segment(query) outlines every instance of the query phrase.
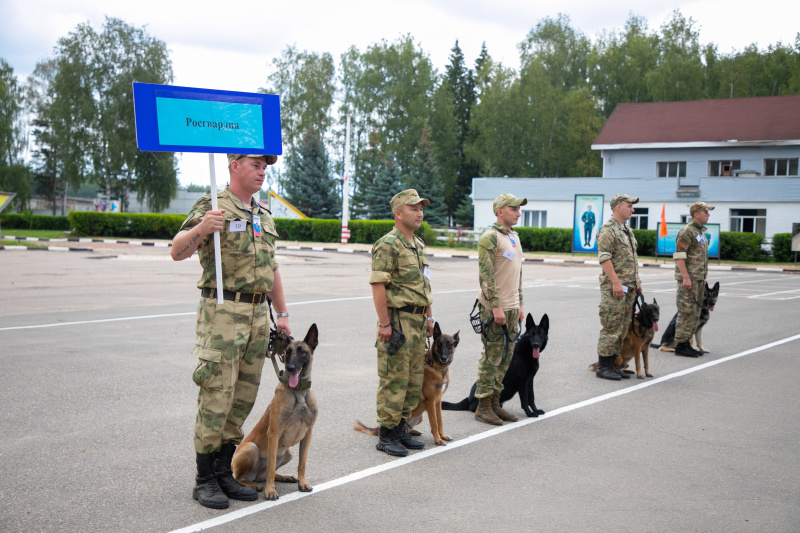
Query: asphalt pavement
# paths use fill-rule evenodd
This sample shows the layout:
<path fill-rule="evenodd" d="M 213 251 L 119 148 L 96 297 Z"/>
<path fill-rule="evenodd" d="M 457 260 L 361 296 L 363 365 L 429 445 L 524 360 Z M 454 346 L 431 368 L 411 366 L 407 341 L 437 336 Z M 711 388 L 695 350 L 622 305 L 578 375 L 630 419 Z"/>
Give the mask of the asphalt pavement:
<path fill-rule="evenodd" d="M 116 247 L 88 252 L 0 252 L 0 407 L 5 423 L 0 442 L 0 531 L 259 531 L 285 529 L 306 531 L 395 530 L 484 531 L 488 530 L 583 531 L 800 531 L 800 418 L 797 414 L 800 373 L 800 276 L 785 273 L 714 271 L 708 281 L 721 283 L 721 297 L 702 338 L 712 353 L 693 360 L 651 350 L 651 379 L 607 382 L 586 369 L 594 361 L 599 323 L 598 266 L 525 262 L 523 269 L 525 308 L 538 321 L 547 312 L 552 329 L 535 383 L 536 404 L 547 414 L 527 420 L 516 398 L 505 406 L 525 420 L 497 428 L 478 423 L 469 412 L 444 412 L 444 428 L 454 439 L 447 447 L 434 446 L 426 418 L 420 427 L 426 448 L 399 460 L 374 450 L 375 439 L 351 429 L 356 419 L 374 426 L 376 374 L 374 345 L 375 317 L 368 281 L 369 256 L 331 251 L 282 250 L 279 257 L 294 336 L 302 336 L 313 322 L 321 331 L 311 380 L 321 409 L 309 453 L 307 476 L 315 491 L 301 494 L 294 485 L 279 485 L 279 501 L 235 502 L 225 511 L 202 508 L 191 497 L 194 471 L 193 428 L 197 389 L 190 378 L 197 361 L 191 356 L 200 268 L 196 258 L 175 264 L 166 249 Z M 477 291 L 477 263 L 463 259 L 431 258 L 435 315 L 445 333 L 461 332 L 445 400 L 456 402 L 466 396 L 475 378 L 481 343 L 467 320 Z M 646 299 L 660 303 L 662 332 L 675 310 L 675 282 L 669 269 L 647 268 L 641 270 Z M 249 431 L 268 404 L 277 381 L 267 362 L 257 403 L 244 428 Z M 296 470 L 296 459 L 280 471 Z"/>

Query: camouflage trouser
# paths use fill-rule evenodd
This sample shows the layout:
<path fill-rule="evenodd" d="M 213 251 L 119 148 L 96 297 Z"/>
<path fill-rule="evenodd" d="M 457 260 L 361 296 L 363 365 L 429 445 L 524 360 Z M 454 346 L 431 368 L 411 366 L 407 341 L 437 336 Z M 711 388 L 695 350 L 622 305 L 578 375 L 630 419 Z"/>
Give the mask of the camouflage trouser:
<path fill-rule="evenodd" d="M 192 377 L 194 382 L 200 386 L 194 438 L 195 448 L 198 453 L 209 453 L 217 450 L 225 443 L 239 444 L 243 437 L 242 426 L 255 403 L 268 343 L 268 306 L 266 302 L 256 305 L 225 300 L 220 308 L 216 298 L 202 298 L 198 306 L 196 330 L 196 345 L 192 353 L 200 359 Z"/>
<path fill-rule="evenodd" d="M 502 327 L 493 322 L 487 333 L 481 335 L 483 343 L 482 353 L 478 363 L 478 375 L 476 385 L 475 398 L 483 398 L 500 394 L 504 388 L 502 382 L 511 360 L 515 346 L 514 342 L 509 342 L 506 351 L 506 337 Z M 519 309 L 504 311 L 510 341 L 515 339 L 519 330 Z M 479 303 L 482 322 L 493 317 L 492 309 L 488 309 Z"/>
<path fill-rule="evenodd" d="M 621 298 L 615 297 L 612 292 L 612 286 L 610 282 L 606 284 L 601 284 L 601 301 L 599 307 L 599 314 L 602 327 L 599 336 L 597 351 L 599 356 L 604 357 L 619 355 L 631 321 L 633 308 L 636 296 L 635 284 L 631 284 L 626 294 Z"/>
<path fill-rule="evenodd" d="M 406 341 L 395 354 L 390 356 L 386 352 L 386 343 L 376 336 L 377 362 L 379 381 L 376 398 L 377 414 L 377 423 L 389 429 L 394 427 L 403 419 L 408 419 L 420 400 L 423 381 L 426 327 L 426 319 L 425 315 L 394 311 L 392 319 L 395 328 L 400 325 Z"/>
<path fill-rule="evenodd" d="M 677 286 L 676 301 L 678 310 L 676 323 L 675 338 L 676 342 L 680 342 L 689 341 L 695 329 L 701 314 L 701 307 L 704 297 L 704 280 L 692 280 L 692 285 L 691 289 L 683 289 L 681 280 L 677 282 Z"/>

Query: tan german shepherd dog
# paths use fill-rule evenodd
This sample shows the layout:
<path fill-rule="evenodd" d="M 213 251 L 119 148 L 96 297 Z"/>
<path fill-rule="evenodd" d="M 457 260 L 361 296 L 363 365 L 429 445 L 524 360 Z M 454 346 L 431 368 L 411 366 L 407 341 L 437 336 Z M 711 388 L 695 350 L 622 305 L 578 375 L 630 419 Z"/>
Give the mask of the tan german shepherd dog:
<path fill-rule="evenodd" d="M 649 370 L 649 349 L 654 337 L 654 333 L 658 331 L 658 321 L 660 317 L 660 308 L 654 298 L 652 304 L 644 303 L 643 307 L 633 318 L 623 341 L 623 347 L 615 359 L 614 364 L 615 368 L 632 375 L 633 371 L 628 369 L 630 360 L 635 358 L 636 372 L 637 378 L 642 379 L 646 376 L 653 377 Z M 589 371 L 596 371 L 597 362 L 589 366 Z M 641 359 L 644 359 L 644 376 L 641 370 Z"/>
<path fill-rule="evenodd" d="M 411 428 L 421 423 L 423 412 L 427 412 L 432 434 L 436 444 L 440 446 L 453 439 L 443 431 L 442 410 L 442 397 L 449 384 L 449 366 L 452 362 L 455 349 L 459 342 L 459 331 L 452 335 L 443 334 L 437 321 L 434 326 L 432 347 L 426 352 L 423 382 L 420 402 L 414 410 L 407 421 Z M 378 436 L 378 428 L 370 428 L 365 426 L 357 420 L 354 425 L 354 429 L 373 436 Z M 420 435 L 419 431 L 413 430 L 411 435 Z"/>
<path fill-rule="evenodd" d="M 310 386 L 310 377 L 314 351 L 318 344 L 318 330 L 316 324 L 312 324 L 303 341 L 292 340 L 285 350 L 285 369 L 281 374 L 273 399 L 260 419 L 238 447 L 232 461 L 232 471 L 236 480 L 243 485 L 259 490 L 263 489 L 266 500 L 277 500 L 278 496 L 274 482 L 297 483 L 300 491 L 307 492 L 313 491 L 305 476 L 307 455 L 318 410 L 314 393 Z M 276 470 L 290 461 L 292 457 L 291 447 L 299 443 L 299 459 L 297 477 L 276 474 Z"/>

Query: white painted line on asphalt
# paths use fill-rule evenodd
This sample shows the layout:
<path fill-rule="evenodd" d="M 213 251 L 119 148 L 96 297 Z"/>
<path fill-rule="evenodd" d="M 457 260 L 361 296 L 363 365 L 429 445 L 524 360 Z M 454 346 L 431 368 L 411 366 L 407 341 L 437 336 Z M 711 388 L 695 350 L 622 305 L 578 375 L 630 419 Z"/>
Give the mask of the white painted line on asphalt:
<path fill-rule="evenodd" d="M 434 447 L 418 453 L 341 477 L 314 486 L 313 492 L 295 492 L 282 496 L 278 501 L 266 501 L 170 532 L 173 533 L 193 533 L 231 522 L 268 509 L 306 497 L 368 477 L 410 464 L 414 462 L 470 444 L 553 417 L 637 391 L 673 379 L 706 369 L 710 367 L 800 339 L 800 334 L 699 365 L 671 374 L 586 400 L 551 411 L 537 418 L 531 418 L 485 431 L 460 440 L 450 442 L 444 447 Z"/>
<path fill-rule="evenodd" d="M 135 320 L 169 317 L 196 315 L 196 310 L 195 312 L 185 313 L 180 313 L 153 315 L 114 318 L 110 319 L 104 319 L 58 323 L 23 326 L 8 327 L 0 328 L 0 331 L 31 329 L 54 327 L 73 325 L 90 324 Z"/>

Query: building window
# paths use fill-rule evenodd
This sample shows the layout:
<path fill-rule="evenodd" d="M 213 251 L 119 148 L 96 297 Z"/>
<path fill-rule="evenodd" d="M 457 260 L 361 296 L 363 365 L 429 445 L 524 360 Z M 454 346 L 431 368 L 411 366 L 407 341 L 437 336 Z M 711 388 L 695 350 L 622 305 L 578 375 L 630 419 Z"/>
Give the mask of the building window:
<path fill-rule="evenodd" d="M 757 233 L 763 236 L 766 236 L 766 209 L 730 209 L 730 231 L 735 232 L 746 232 Z"/>
<path fill-rule="evenodd" d="M 528 227 L 545 228 L 547 221 L 547 211 L 522 210 L 523 220 L 522 227 Z"/>
<path fill-rule="evenodd" d="M 765 159 L 765 169 L 764 176 L 798 176 L 798 158 L 788 158 L 786 159 Z"/>
<path fill-rule="evenodd" d="M 709 161 L 709 167 L 708 176 L 733 176 L 735 171 L 741 169 L 741 160 L 730 160 L 728 161 Z"/>
<path fill-rule="evenodd" d="M 686 161 L 678 161 L 674 162 L 657 162 L 657 177 L 686 177 Z"/>
<path fill-rule="evenodd" d="M 635 207 L 635 211 L 632 215 L 630 220 L 629 225 L 631 229 L 648 229 L 648 214 L 649 208 L 645 208 Z"/>

